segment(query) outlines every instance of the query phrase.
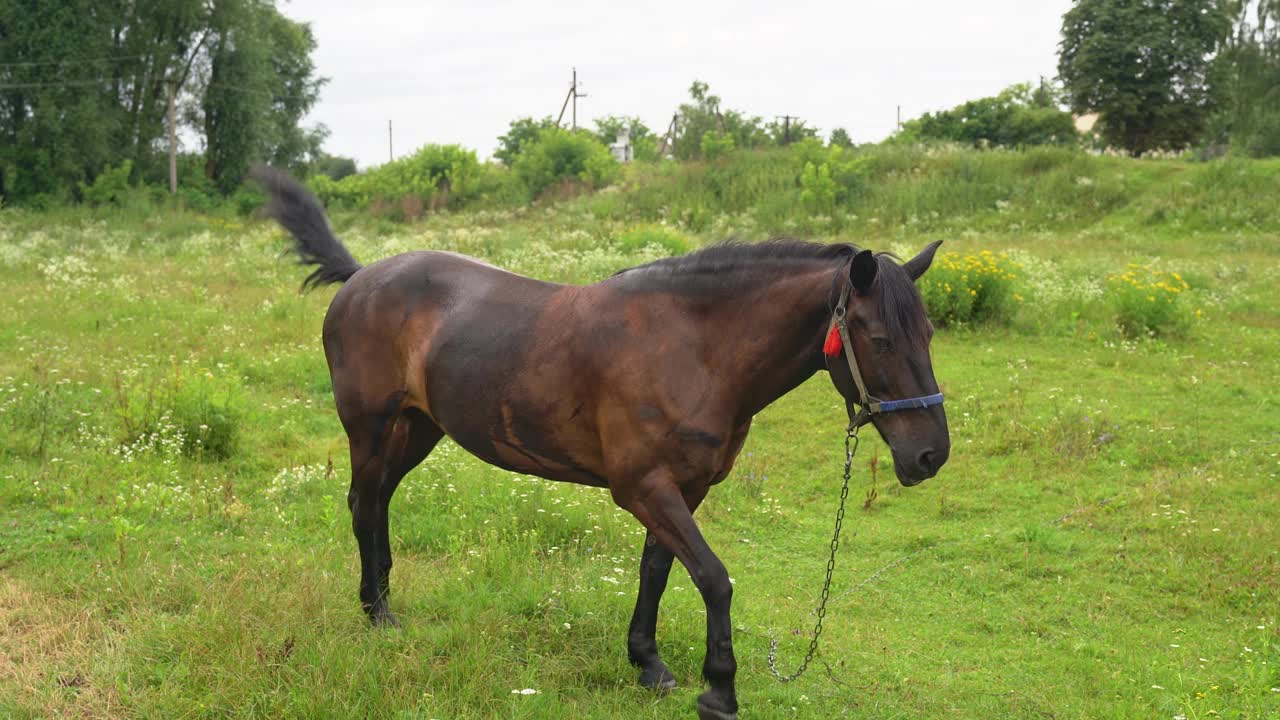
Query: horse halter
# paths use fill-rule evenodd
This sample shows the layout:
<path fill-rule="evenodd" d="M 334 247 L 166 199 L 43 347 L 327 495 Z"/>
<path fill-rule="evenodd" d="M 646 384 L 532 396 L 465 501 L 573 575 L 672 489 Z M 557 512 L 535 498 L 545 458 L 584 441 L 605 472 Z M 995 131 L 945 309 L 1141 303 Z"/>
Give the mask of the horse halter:
<path fill-rule="evenodd" d="M 871 421 L 876 414 L 908 409 L 922 409 L 942 404 L 944 397 L 942 393 L 896 400 L 883 401 L 869 394 L 860 372 L 845 319 L 848 300 L 851 293 L 851 282 L 845 281 L 839 300 L 834 309 L 827 335 L 828 343 L 824 348 L 824 354 L 829 360 L 836 353 L 828 352 L 833 334 L 838 333 L 841 348 L 836 352 L 841 352 L 846 358 L 851 374 L 858 391 L 858 400 L 851 401 L 859 406 L 858 412 L 850 417 L 848 431 L 852 436 L 860 428 Z"/>

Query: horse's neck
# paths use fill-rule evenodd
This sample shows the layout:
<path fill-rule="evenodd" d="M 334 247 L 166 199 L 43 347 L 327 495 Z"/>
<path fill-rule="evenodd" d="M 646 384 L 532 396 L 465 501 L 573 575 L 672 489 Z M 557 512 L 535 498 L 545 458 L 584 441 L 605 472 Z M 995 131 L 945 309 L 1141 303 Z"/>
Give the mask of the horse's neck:
<path fill-rule="evenodd" d="M 821 344 L 830 319 L 829 298 L 834 269 L 818 269 L 782 277 L 745 297 L 735 299 L 714 314 L 722 376 L 740 389 L 742 419 L 749 418 L 806 380 L 822 368 Z"/>

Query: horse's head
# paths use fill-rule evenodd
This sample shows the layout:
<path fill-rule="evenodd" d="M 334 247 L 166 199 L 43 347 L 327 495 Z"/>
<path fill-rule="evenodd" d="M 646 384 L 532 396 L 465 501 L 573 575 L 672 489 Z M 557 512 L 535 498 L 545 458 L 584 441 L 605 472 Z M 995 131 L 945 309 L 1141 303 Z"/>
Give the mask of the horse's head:
<path fill-rule="evenodd" d="M 828 354 L 828 364 L 834 384 L 850 404 L 850 417 L 854 419 L 853 403 L 862 404 L 864 414 L 870 401 L 870 420 L 891 448 L 895 471 L 902 485 L 912 486 L 935 475 L 949 457 L 950 443 L 946 418 L 931 364 L 929 345 L 934 331 L 914 283 L 929 267 L 940 242 L 936 242 L 902 265 L 866 250 L 855 254 L 848 267 L 847 298 L 843 321 L 847 330 L 843 346 Z M 860 374 L 868 398 L 864 398 L 854 374 Z M 856 362 L 856 370 L 850 367 L 849 358 Z"/>

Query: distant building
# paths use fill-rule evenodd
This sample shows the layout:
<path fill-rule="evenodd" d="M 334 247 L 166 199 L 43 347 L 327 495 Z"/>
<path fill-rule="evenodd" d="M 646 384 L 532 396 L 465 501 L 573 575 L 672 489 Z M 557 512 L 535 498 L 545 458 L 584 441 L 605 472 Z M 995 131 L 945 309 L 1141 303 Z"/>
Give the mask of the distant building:
<path fill-rule="evenodd" d="M 1099 117 L 1099 113 L 1090 113 L 1074 117 L 1075 128 L 1079 132 L 1086 135 L 1092 133 L 1093 129 L 1097 122 Z"/>
<path fill-rule="evenodd" d="M 630 163 L 633 159 L 633 149 L 631 144 L 629 127 L 624 126 L 619 129 L 614 143 L 610 147 L 610 151 L 617 160 L 622 163 Z"/>

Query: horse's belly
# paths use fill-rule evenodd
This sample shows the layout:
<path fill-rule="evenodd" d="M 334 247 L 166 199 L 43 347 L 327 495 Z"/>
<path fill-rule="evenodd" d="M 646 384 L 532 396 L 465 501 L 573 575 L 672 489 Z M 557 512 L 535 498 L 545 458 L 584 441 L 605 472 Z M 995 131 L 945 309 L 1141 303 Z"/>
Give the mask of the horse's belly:
<path fill-rule="evenodd" d="M 550 430 L 529 421 L 475 423 L 462 419 L 453 423 L 437 418 L 445 432 L 460 446 L 476 457 L 491 465 L 518 473 L 538 476 L 548 479 L 604 487 L 608 484 L 606 479 L 589 467 L 587 462 L 574 456 L 557 442 Z"/>

